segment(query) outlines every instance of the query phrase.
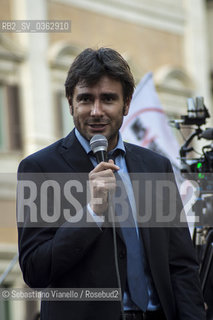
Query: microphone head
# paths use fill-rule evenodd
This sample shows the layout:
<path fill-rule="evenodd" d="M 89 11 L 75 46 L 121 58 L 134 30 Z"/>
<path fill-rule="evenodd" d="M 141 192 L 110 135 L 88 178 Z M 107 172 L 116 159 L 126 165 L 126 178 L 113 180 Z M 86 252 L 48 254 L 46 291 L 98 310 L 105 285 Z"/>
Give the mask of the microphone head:
<path fill-rule="evenodd" d="M 103 151 L 107 152 L 108 145 L 108 141 L 106 137 L 100 134 L 97 134 L 93 136 L 90 141 L 90 145 L 91 149 L 95 155 L 98 151 Z"/>

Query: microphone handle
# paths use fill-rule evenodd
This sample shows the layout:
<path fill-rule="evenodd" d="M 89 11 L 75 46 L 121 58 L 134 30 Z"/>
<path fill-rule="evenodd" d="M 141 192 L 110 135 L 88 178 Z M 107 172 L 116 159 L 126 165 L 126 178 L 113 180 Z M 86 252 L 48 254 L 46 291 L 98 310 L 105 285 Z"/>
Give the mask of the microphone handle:
<path fill-rule="evenodd" d="M 102 150 L 100 150 L 95 153 L 96 159 L 98 164 L 103 161 L 103 162 L 107 162 L 107 155 L 106 151 Z"/>

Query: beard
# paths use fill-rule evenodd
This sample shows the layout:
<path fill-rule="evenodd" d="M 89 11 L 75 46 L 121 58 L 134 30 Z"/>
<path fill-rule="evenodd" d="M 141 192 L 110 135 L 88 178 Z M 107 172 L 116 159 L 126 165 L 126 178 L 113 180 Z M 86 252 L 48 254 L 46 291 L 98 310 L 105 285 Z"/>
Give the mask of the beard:
<path fill-rule="evenodd" d="M 91 123 L 88 121 L 82 124 L 82 120 L 81 122 L 78 117 L 74 117 L 73 115 L 73 120 L 75 127 L 80 133 L 87 141 L 90 141 L 92 137 L 96 134 L 101 134 L 105 136 L 108 141 L 109 146 L 109 150 L 113 149 L 116 145 L 118 140 L 118 136 L 119 130 L 123 122 L 123 117 L 119 117 L 113 124 L 110 120 L 107 120 L 108 122 L 107 126 L 108 128 L 102 132 L 101 131 L 96 133 L 90 132 L 90 130 L 88 128 L 88 123 Z M 94 124 L 102 123 L 102 118 L 101 120 L 96 120 L 91 122 Z"/>

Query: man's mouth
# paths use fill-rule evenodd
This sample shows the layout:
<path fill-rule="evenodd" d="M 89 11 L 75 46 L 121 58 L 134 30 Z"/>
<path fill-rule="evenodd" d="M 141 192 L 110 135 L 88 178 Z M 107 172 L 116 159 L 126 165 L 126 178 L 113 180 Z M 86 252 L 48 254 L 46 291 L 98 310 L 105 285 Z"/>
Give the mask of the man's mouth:
<path fill-rule="evenodd" d="M 95 131 L 96 130 L 104 130 L 107 124 L 105 123 L 89 123 L 88 125 L 91 129 Z"/>
<path fill-rule="evenodd" d="M 96 128 L 102 127 L 106 125 L 107 124 L 89 124 L 89 126 Z"/>

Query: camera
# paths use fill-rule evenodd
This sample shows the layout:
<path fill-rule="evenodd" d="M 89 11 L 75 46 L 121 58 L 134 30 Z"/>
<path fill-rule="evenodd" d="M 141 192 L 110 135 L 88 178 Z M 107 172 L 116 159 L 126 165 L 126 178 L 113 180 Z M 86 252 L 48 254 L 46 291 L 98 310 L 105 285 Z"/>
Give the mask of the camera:
<path fill-rule="evenodd" d="M 203 146 L 199 157 L 187 157 L 188 153 L 195 150 L 191 145 L 194 138 L 208 140 L 213 140 L 213 128 L 209 128 L 203 129 L 202 126 L 206 124 L 206 119 L 210 117 L 209 113 L 204 103 L 203 97 L 197 97 L 194 99 L 190 97 L 187 101 L 187 115 L 182 115 L 180 120 L 172 120 L 171 123 L 173 123 L 178 130 L 187 126 L 191 128 L 193 125 L 193 132 L 185 140 L 179 151 L 181 164 L 180 171 L 182 176 L 186 179 L 191 180 L 195 180 L 199 188 L 198 196 L 192 208 L 196 216 L 200 216 L 200 225 L 194 227 L 193 238 L 193 242 L 195 246 L 200 268 L 200 277 L 204 298 L 207 308 L 207 320 L 213 320 L 213 285 L 212 281 L 213 267 L 213 178 L 213 141 Z"/>
<path fill-rule="evenodd" d="M 181 166 L 180 171 L 184 178 L 188 178 L 192 174 L 198 182 L 200 186 L 201 192 L 208 192 L 213 193 L 213 182 L 208 179 L 208 174 L 213 172 L 213 142 L 202 147 L 202 152 L 200 157 L 195 157 L 191 158 L 186 156 L 189 152 L 194 151 L 194 148 L 190 145 L 196 136 L 198 140 L 202 139 L 207 140 L 213 140 L 213 128 L 209 128 L 203 129 L 200 127 L 206 124 L 206 119 L 210 117 L 208 110 L 204 104 L 204 100 L 203 97 L 197 97 L 194 99 L 190 97 L 187 101 L 187 115 L 181 115 L 181 120 L 172 120 L 171 123 L 173 123 L 177 129 L 181 130 L 182 126 L 191 126 L 195 126 L 194 130 L 181 147 L 179 152 L 180 156 Z"/>

